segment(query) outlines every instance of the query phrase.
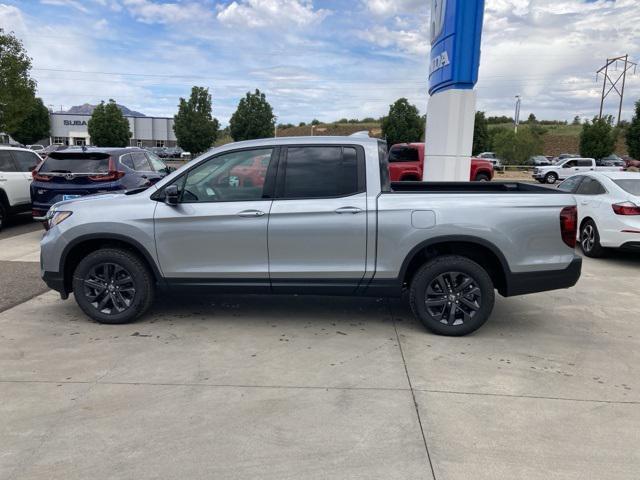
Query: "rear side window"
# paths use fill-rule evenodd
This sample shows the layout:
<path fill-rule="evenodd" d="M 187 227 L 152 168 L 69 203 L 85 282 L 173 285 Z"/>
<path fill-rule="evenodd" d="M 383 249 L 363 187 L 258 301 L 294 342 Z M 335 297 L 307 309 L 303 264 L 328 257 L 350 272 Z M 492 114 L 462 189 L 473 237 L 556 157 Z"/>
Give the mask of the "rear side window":
<path fill-rule="evenodd" d="M 41 173 L 107 173 L 109 170 L 109 155 L 102 153 L 96 153 L 54 152 L 47 157 L 39 171 Z"/>
<path fill-rule="evenodd" d="M 0 150 L 0 172 L 16 172 L 17 170 L 14 165 L 12 157 L 10 152 L 6 150 Z"/>
<path fill-rule="evenodd" d="M 593 166 L 593 162 L 590 160 L 579 160 L 578 159 L 577 164 L 579 167 L 589 167 Z"/>
<path fill-rule="evenodd" d="M 585 177 L 583 181 L 577 189 L 576 194 L 583 195 L 598 195 L 606 193 L 606 189 L 596 180 L 589 177 Z"/>
<path fill-rule="evenodd" d="M 419 153 L 418 149 L 407 146 L 395 146 L 390 149 L 389 154 L 389 159 L 388 159 L 390 163 L 397 162 L 419 162 Z"/>
<path fill-rule="evenodd" d="M 558 189 L 562 191 L 569 192 L 574 192 L 584 177 L 582 176 L 574 176 L 567 179 L 559 185 L 558 184 Z"/>
<path fill-rule="evenodd" d="M 21 151 L 14 151 L 12 153 L 20 171 L 25 172 L 29 172 L 35 168 L 39 163 L 41 159 L 36 153 L 27 152 Z"/>
<path fill-rule="evenodd" d="M 126 154 L 122 156 L 121 155 L 120 160 L 121 164 L 133 170 L 134 169 L 133 162 L 132 157 L 131 159 L 131 154 Z"/>
<path fill-rule="evenodd" d="M 364 171 L 359 166 L 358 154 L 355 147 L 327 146 L 307 146 L 303 147 L 288 147 L 283 182 L 279 198 L 326 198 L 352 195 L 364 191 Z M 358 180 L 360 170 L 362 174 L 362 181 Z"/>
<path fill-rule="evenodd" d="M 614 183 L 627 192 L 633 195 L 640 196 L 640 179 L 619 179 L 614 181 Z"/>
<path fill-rule="evenodd" d="M 135 152 L 130 154 L 133 162 L 134 168 L 137 171 L 153 171 L 146 156 L 143 152 Z"/>

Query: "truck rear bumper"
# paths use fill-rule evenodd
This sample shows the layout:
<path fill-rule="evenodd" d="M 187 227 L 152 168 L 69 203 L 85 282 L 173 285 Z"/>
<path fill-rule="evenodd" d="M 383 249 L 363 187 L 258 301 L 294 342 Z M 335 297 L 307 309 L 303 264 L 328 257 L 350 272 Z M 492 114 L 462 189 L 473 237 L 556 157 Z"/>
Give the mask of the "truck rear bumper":
<path fill-rule="evenodd" d="M 565 269 L 535 272 L 519 273 L 508 273 L 506 281 L 506 286 L 505 291 L 500 292 L 504 297 L 533 293 L 566 288 L 570 288 L 576 284 L 581 274 L 582 258 L 576 255 Z"/>

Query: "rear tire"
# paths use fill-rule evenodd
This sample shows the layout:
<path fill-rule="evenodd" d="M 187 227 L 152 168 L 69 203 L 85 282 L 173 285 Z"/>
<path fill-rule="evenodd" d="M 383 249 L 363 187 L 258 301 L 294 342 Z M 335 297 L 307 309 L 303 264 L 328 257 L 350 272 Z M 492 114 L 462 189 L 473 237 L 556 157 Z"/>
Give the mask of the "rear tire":
<path fill-rule="evenodd" d="M 122 324 L 131 322 L 146 312 L 152 303 L 154 296 L 155 284 L 153 276 L 141 259 L 131 252 L 116 248 L 104 248 L 91 253 L 80 261 L 73 275 L 73 292 L 77 303 L 84 312 L 91 318 L 101 323 L 110 324 Z"/>
<path fill-rule="evenodd" d="M 413 279 L 410 289 L 410 305 L 415 316 L 422 322 L 425 327 L 437 334 L 451 336 L 460 336 L 468 334 L 478 329 L 488 320 L 494 305 L 495 295 L 493 282 L 484 268 L 468 258 L 456 255 L 445 255 L 431 260 L 420 268 Z"/>
<path fill-rule="evenodd" d="M 2 201 L 0 201 L 0 230 L 1 232 L 5 224 L 7 219 L 7 211 Z"/>
<path fill-rule="evenodd" d="M 555 184 L 558 179 L 558 175 L 552 172 L 547 174 L 546 174 L 544 178 L 545 183 L 550 184 Z"/>
<path fill-rule="evenodd" d="M 598 230 L 594 221 L 589 219 L 583 223 L 580 233 L 580 245 L 585 256 L 593 258 L 599 258 L 605 255 L 606 251 L 600 244 L 600 239 Z"/>
<path fill-rule="evenodd" d="M 476 175 L 475 181 L 490 181 L 491 179 L 489 175 L 485 173 L 480 173 Z"/>

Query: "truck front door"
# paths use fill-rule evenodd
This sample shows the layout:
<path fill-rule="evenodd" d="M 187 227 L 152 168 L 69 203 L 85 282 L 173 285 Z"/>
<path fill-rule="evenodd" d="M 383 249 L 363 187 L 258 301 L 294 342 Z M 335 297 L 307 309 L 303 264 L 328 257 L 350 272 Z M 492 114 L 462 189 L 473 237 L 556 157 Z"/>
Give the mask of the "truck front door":
<path fill-rule="evenodd" d="M 211 158 L 190 170 L 174 181 L 179 191 L 179 202 L 175 207 L 159 202 L 154 217 L 157 252 L 163 273 L 169 282 L 176 284 L 185 283 L 230 287 L 251 285 L 269 290 L 267 239 L 267 224 L 272 200 L 267 192 L 269 188 L 264 177 L 250 182 L 239 182 L 235 170 L 246 165 L 253 165 L 258 158 L 267 168 L 275 168 L 276 148 L 260 148 L 226 152 Z"/>
<path fill-rule="evenodd" d="M 278 170 L 275 198 L 271 209 L 268 228 L 269 266 L 272 289 L 276 292 L 299 291 L 305 287 L 316 292 L 326 289 L 349 292 L 354 290 L 364 275 L 366 260 L 367 226 L 367 210 L 364 149 L 358 146 L 323 145 L 319 146 L 290 146 L 285 149 Z"/>

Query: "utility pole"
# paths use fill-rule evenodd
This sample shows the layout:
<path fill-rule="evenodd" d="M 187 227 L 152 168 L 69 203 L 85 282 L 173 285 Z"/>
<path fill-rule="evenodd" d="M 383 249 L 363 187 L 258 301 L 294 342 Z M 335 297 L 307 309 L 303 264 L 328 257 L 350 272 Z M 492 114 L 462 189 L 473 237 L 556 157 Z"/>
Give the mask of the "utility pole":
<path fill-rule="evenodd" d="M 632 69 L 635 75 L 637 63 L 633 62 L 628 59 L 628 53 L 626 55 L 608 59 L 606 60 L 606 64 L 596 72 L 596 79 L 601 72 L 604 75 L 599 114 L 598 119 L 602 118 L 604 103 L 607 96 L 614 90 L 619 97 L 619 105 L 617 123 L 619 125 L 621 118 L 627 72 Z M 609 74 L 611 66 L 615 67 L 616 72 L 619 63 L 623 65 L 622 71 L 614 80 L 612 75 Z M 618 84 L 621 80 L 621 89 L 618 88 Z M 610 83 L 608 91 L 606 88 Z"/>
<path fill-rule="evenodd" d="M 521 99 L 520 95 L 515 95 L 516 101 L 515 107 L 514 124 L 514 129 L 515 133 L 517 133 L 519 124 L 520 108 L 521 104 Z"/>

